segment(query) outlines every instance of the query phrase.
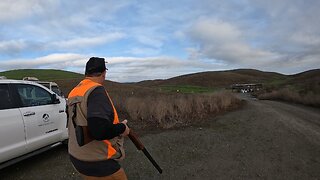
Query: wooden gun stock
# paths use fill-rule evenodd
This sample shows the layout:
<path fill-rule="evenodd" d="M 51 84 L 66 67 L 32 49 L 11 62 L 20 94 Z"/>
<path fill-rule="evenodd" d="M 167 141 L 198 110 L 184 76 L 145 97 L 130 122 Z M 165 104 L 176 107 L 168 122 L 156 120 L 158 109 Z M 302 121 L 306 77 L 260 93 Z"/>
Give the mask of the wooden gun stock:
<path fill-rule="evenodd" d="M 162 171 L 162 169 L 160 167 L 152 157 L 142 143 L 138 138 L 135 132 L 130 129 L 130 132 L 128 136 L 132 142 L 133 142 L 137 149 L 142 151 L 149 160 L 158 171 L 161 175 Z"/>
<path fill-rule="evenodd" d="M 141 141 L 139 140 L 136 133 L 130 129 L 130 132 L 128 136 L 130 139 L 134 144 L 138 150 L 141 150 L 145 148 Z"/>

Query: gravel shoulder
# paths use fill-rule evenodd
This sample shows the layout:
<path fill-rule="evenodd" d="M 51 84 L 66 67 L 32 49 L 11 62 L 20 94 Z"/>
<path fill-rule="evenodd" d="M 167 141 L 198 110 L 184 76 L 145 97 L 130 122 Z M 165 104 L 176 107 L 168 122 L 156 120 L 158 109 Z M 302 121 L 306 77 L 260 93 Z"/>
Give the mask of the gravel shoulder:
<path fill-rule="evenodd" d="M 147 159 L 142 152 L 136 150 L 133 144 L 127 139 L 125 143 L 127 152 L 127 158 L 121 163 L 130 179 L 213 179 L 320 179 L 320 109 L 272 101 L 260 101 L 247 97 L 242 97 L 247 101 L 246 105 L 241 109 L 217 117 L 213 117 L 201 124 L 190 127 L 144 134 L 141 139 L 150 153 L 162 168 L 164 172 L 160 175 Z M 59 147 L 6 168 L 0 171 L 0 179 L 80 179 L 79 175 L 73 169 L 68 158 L 66 147 Z"/>

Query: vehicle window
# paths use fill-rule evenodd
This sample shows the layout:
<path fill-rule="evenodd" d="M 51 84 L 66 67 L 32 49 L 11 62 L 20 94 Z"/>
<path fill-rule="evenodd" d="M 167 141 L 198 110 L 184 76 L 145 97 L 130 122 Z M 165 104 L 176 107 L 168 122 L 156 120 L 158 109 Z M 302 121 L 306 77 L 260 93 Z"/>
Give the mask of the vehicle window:
<path fill-rule="evenodd" d="M 17 89 L 20 96 L 20 98 L 22 102 L 22 106 L 27 107 L 32 106 L 36 106 L 43 105 L 52 104 L 52 99 L 51 94 L 47 91 L 37 86 L 32 85 L 20 84 L 18 86 L 17 84 Z"/>
<path fill-rule="evenodd" d="M 9 88 L 7 84 L 0 84 L 0 110 L 12 108 L 13 106 L 13 101 L 9 94 Z"/>
<path fill-rule="evenodd" d="M 56 93 L 57 95 L 61 96 L 61 92 L 59 88 L 57 87 L 59 86 L 52 86 L 52 91 Z"/>
<path fill-rule="evenodd" d="M 48 83 L 38 83 L 48 88 L 49 90 L 50 88 L 50 84 Z"/>

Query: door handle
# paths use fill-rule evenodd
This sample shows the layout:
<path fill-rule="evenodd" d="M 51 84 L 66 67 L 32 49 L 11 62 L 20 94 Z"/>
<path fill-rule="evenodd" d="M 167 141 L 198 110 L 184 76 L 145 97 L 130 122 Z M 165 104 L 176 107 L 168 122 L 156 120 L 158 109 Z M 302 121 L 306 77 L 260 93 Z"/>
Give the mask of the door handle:
<path fill-rule="evenodd" d="M 27 112 L 22 115 L 25 116 L 25 117 L 35 115 L 35 112 Z"/>

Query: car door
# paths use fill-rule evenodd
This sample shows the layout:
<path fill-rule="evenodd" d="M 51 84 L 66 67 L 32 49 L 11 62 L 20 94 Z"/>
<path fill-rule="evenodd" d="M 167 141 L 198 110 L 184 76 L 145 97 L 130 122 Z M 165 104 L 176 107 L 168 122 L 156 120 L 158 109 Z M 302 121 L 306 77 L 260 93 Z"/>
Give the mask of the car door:
<path fill-rule="evenodd" d="M 22 117 L 17 104 L 16 104 L 9 88 L 8 84 L 0 84 L 0 163 L 1 163 L 24 154 L 26 150 L 26 141 L 25 136 L 24 125 Z"/>
<path fill-rule="evenodd" d="M 16 90 L 19 97 L 21 101 L 21 105 L 20 109 L 24 122 L 25 126 L 27 147 L 28 151 L 31 151 L 51 144 L 60 140 L 61 132 L 61 127 L 59 130 L 59 125 L 61 120 L 59 118 L 59 104 L 53 104 L 53 97 L 51 93 L 45 89 L 39 86 L 31 84 L 16 84 Z"/>

